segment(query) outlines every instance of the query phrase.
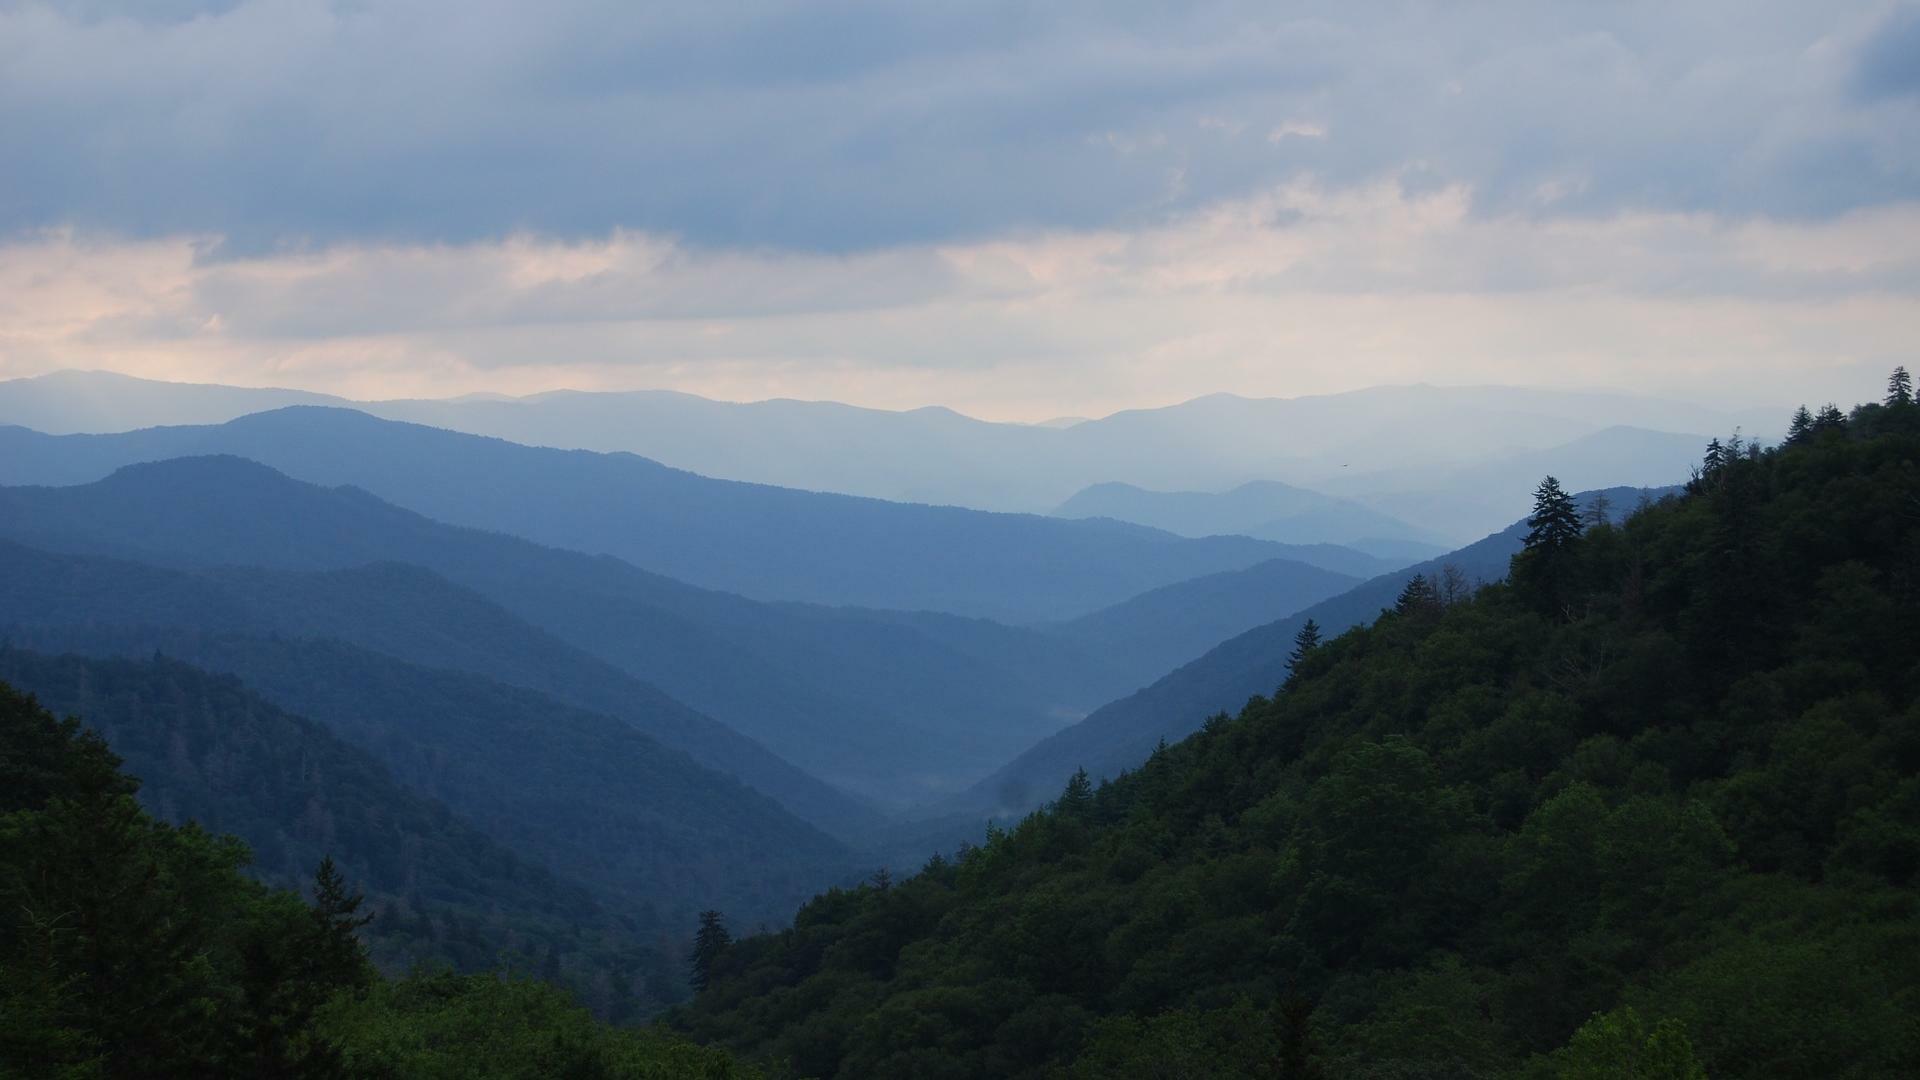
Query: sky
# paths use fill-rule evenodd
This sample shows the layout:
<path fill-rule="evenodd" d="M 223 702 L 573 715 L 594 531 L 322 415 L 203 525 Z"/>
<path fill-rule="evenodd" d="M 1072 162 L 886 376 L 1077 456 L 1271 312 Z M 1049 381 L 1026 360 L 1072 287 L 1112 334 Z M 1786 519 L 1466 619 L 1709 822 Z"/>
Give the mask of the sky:
<path fill-rule="evenodd" d="M 740 3 L 238 0 L 0 2 L 0 378 L 82 367 L 167 379 L 301 387 L 363 398 L 665 387 L 729 399 L 822 398 L 893 409 L 937 403 L 996 420 L 1097 414 L 1222 392 L 1279 397 L 1416 381 L 1620 389 L 1741 405 L 1869 397 L 1894 363 L 1920 364 L 1920 2 L 1404 3 Z"/>

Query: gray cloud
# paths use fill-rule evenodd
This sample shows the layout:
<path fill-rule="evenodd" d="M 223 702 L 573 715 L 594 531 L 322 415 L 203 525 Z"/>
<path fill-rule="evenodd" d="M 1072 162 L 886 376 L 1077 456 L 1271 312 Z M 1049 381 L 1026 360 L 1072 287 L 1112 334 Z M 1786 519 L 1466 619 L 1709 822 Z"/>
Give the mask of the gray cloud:
<path fill-rule="evenodd" d="M 1637 209 L 1816 217 L 1911 197 L 1920 187 L 1913 6 L 1782 3 L 1284 6 L 1235 2 L 916 5 L 839 2 L 664 5 L 428 0 L 378 4 L 282 0 L 152 4 L 0 4 L 0 231 L 64 224 L 130 235 L 218 234 L 243 251 L 368 239 L 457 242 L 520 231 L 588 237 L 625 227 L 678 236 L 695 245 L 850 250 L 1051 228 L 1135 227 L 1304 175 L 1335 186 L 1396 177 L 1412 191 L 1466 184 L 1480 212 L 1589 216 Z"/>

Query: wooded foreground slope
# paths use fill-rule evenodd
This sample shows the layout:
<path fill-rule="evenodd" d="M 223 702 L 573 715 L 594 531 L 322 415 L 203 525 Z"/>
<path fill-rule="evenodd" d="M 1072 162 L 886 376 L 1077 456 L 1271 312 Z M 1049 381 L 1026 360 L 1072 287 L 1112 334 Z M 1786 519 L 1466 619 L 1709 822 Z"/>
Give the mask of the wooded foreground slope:
<path fill-rule="evenodd" d="M 366 918 L 351 887 L 325 862 L 316 874 L 312 902 L 241 876 L 250 854 L 241 842 L 191 826 L 175 827 L 153 819 L 133 798 L 139 786 L 97 734 L 61 720 L 0 682 L 0 1077 L 345 1078 L 747 1077 L 724 1055 L 652 1032 L 602 1026 L 562 991 L 527 978 L 425 971 L 391 982 L 374 972 L 355 934 Z"/>
<path fill-rule="evenodd" d="M 1581 535 L 1570 506 L 1551 498 L 1509 581 L 1452 604 L 1411 588 L 1396 611 L 1308 652 L 1285 690 L 1160 751 L 1142 768 L 1096 790 L 1079 778 L 1050 809 L 910 879 L 827 893 L 803 909 L 791 931 L 739 941 L 711 960 L 709 987 L 673 1018 L 681 1030 L 807 1076 L 1331 1076 L 1888 1077 L 1920 1075 L 1920 617 L 1920 409 L 1901 401 L 1822 415 L 1779 450 L 1720 446 L 1687 493 Z"/>

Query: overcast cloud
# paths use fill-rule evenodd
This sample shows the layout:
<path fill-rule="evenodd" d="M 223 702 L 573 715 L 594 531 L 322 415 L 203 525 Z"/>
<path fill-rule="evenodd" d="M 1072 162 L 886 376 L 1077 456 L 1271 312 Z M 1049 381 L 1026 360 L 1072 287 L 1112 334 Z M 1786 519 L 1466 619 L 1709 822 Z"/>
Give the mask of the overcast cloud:
<path fill-rule="evenodd" d="M 1617 386 L 1705 394 L 1745 355 L 1760 369 L 1745 391 L 1795 398 L 1909 350 L 1917 335 L 1916 197 L 1920 197 L 1920 5 L 1891 3 L 1401 4 L 1067 3 L 1032 4 L 319 2 L 0 3 L 0 327 L 0 376 L 76 365 L 358 392 L 662 385 L 745 398 L 784 392 L 905 406 L 934 400 L 1007 416 L 1081 411 L 1207 392 L 1290 393 L 1413 378 Z"/>

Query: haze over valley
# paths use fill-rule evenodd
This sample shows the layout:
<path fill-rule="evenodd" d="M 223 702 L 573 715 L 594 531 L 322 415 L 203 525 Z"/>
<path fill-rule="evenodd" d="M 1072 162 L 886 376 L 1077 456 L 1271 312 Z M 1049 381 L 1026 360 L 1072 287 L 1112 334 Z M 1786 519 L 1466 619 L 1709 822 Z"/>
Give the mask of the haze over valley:
<path fill-rule="evenodd" d="M 1668 5 L 795 3 L 697 4 L 28 0 L 0 6 L 0 1074 L 0 1078 L 361 1080 L 1108 1080 L 1877 1080 L 1920 1076 L 1920 81 L 1916 0 Z"/>

